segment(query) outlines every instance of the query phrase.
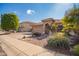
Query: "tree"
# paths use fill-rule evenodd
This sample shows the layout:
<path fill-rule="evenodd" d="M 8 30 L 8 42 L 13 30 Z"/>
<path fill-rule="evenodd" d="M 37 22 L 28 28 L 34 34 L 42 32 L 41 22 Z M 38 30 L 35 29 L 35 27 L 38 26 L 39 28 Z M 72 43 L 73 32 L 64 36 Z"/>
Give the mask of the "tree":
<path fill-rule="evenodd" d="M 13 30 L 17 30 L 19 26 L 19 20 L 16 14 L 12 13 L 10 13 L 6 14 L 8 13 L 1 15 L 1 28 L 6 31 Z"/>
<path fill-rule="evenodd" d="M 65 15 L 63 19 L 62 18 L 62 23 L 63 23 L 65 28 L 67 29 L 71 29 L 75 31 L 79 31 L 79 8 L 73 8 L 69 10 L 68 10 Z"/>

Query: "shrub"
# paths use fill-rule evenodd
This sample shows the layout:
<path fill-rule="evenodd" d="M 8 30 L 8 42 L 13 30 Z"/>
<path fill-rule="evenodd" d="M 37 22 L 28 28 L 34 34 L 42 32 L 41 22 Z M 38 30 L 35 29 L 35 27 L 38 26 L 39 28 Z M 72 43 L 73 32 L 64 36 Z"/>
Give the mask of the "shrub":
<path fill-rule="evenodd" d="M 52 31 L 55 31 L 53 32 L 57 31 L 58 24 L 54 23 L 53 22 L 51 29 L 52 27 Z"/>
<path fill-rule="evenodd" d="M 55 48 L 69 48 L 69 43 L 68 38 L 63 34 L 65 33 L 57 33 L 55 34 L 51 37 L 50 37 L 48 41 L 48 45 Z"/>
<path fill-rule="evenodd" d="M 79 56 L 79 44 L 78 44 L 74 46 L 72 50 L 73 54 Z"/>
<path fill-rule="evenodd" d="M 8 13 L 1 15 L 1 28 L 6 31 L 13 30 L 18 30 L 19 24 L 19 20 L 16 14 L 12 13 L 10 13 L 6 14 Z"/>
<path fill-rule="evenodd" d="M 65 15 L 62 20 L 62 22 L 64 26 L 64 27 L 63 31 L 67 30 L 71 30 L 70 29 L 75 31 L 77 31 L 75 32 L 79 34 L 78 30 L 79 32 L 79 8 L 77 6 L 76 8 L 72 8 L 67 11 L 66 11 Z"/>

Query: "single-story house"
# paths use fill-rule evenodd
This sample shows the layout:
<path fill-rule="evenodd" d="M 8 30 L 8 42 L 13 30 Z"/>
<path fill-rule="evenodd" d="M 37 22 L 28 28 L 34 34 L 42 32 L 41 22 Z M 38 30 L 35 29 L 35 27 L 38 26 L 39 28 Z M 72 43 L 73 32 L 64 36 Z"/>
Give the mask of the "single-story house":
<path fill-rule="evenodd" d="M 47 26 L 53 26 L 51 25 L 55 22 L 59 24 L 60 23 L 61 23 L 59 19 L 58 21 L 53 19 L 54 18 L 48 18 L 43 20 L 39 23 L 28 22 L 24 22 L 20 24 L 19 30 L 22 31 L 30 31 L 30 29 L 33 33 L 36 32 L 42 33 L 42 34 L 47 32 L 48 29 L 49 31 L 49 27 Z"/>

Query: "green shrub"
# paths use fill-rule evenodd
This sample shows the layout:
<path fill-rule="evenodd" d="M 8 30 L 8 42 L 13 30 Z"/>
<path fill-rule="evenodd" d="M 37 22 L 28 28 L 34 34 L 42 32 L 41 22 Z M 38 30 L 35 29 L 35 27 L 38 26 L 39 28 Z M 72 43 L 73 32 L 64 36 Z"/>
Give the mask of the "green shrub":
<path fill-rule="evenodd" d="M 6 31 L 13 30 L 18 30 L 19 24 L 19 20 L 17 15 L 13 13 L 4 13 L 6 14 L 2 14 L 1 17 L 1 28 Z"/>
<path fill-rule="evenodd" d="M 52 25 L 52 29 L 53 31 L 57 31 L 58 24 L 54 23 Z"/>
<path fill-rule="evenodd" d="M 69 48 L 69 43 L 68 38 L 63 34 L 65 33 L 57 33 L 55 34 L 49 38 L 48 43 L 49 46 L 56 48 Z"/>
<path fill-rule="evenodd" d="M 79 34 L 78 30 L 79 32 L 79 8 L 77 6 L 76 8 L 72 8 L 67 11 L 66 11 L 65 15 L 62 20 L 61 20 L 64 26 L 63 31 L 68 30 L 73 30 L 78 34 Z"/>
<path fill-rule="evenodd" d="M 79 56 L 79 44 L 77 45 L 75 45 L 72 50 L 73 54 Z"/>

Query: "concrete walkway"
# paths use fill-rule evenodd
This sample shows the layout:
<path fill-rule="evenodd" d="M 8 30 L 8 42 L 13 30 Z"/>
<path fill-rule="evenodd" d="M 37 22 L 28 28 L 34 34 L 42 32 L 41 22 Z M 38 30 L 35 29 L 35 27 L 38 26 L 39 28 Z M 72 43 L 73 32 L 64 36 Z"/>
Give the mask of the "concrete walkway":
<path fill-rule="evenodd" d="M 1 40 L 0 43 L 0 56 L 7 56 L 7 55 L 4 51 L 1 46 Z"/>
<path fill-rule="evenodd" d="M 54 54 L 55 53 L 50 54 L 52 53 L 48 52 L 49 51 L 43 48 L 32 44 L 27 42 L 23 42 L 23 41 L 12 38 L 6 35 L 1 35 L 0 37 L 1 45 L 3 49 L 7 54 L 7 55 L 11 56 L 9 55 L 16 56 L 53 56 Z"/>
<path fill-rule="evenodd" d="M 0 56 L 7 56 L 7 55 L 4 51 L 0 45 Z"/>

